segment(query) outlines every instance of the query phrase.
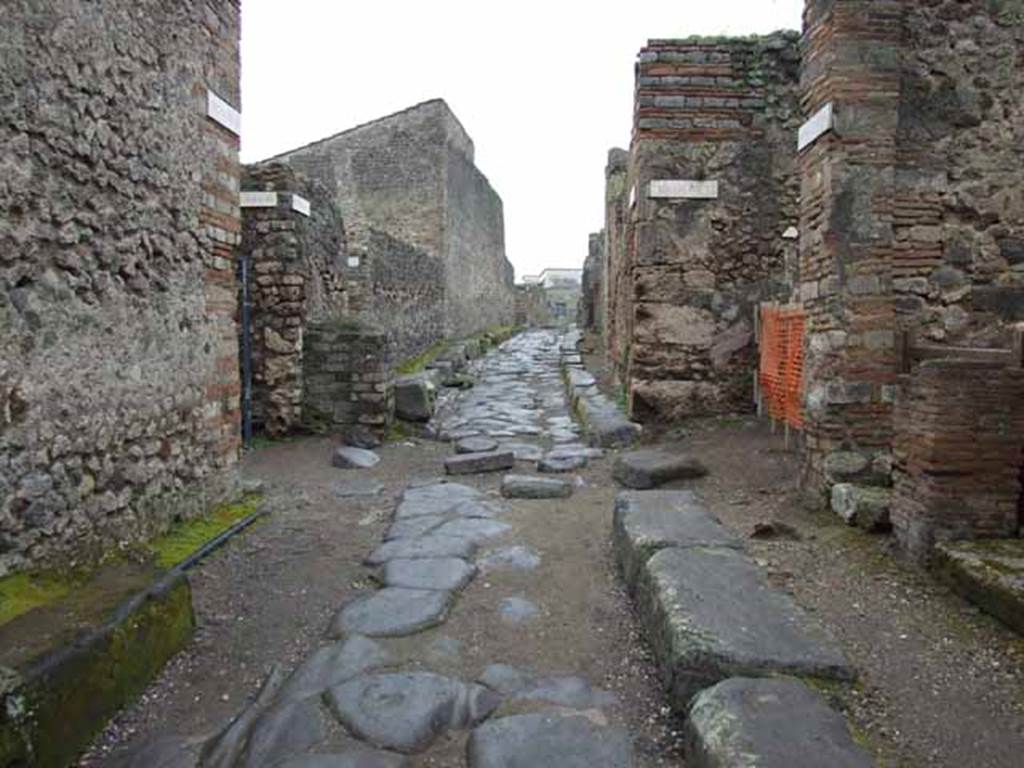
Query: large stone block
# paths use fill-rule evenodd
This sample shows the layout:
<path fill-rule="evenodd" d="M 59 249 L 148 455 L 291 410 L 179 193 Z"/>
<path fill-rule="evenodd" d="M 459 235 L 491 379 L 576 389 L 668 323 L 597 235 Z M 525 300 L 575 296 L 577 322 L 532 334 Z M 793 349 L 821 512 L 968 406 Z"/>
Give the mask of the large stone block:
<path fill-rule="evenodd" d="M 842 716 L 830 708 L 821 696 L 797 680 L 787 679 L 772 680 L 744 678 L 731 678 L 699 693 L 692 703 L 686 724 L 688 765 L 698 768 L 733 768 L 750 765 L 759 768 L 871 768 L 874 764 L 870 756 L 854 743 Z"/>
<path fill-rule="evenodd" d="M 662 549 L 673 547 L 713 546 L 742 549 L 742 541 L 721 524 L 704 506 L 697 495 L 691 491 L 623 491 L 615 499 L 613 526 L 613 543 L 617 559 L 627 586 L 633 589 L 647 560 Z"/>
<path fill-rule="evenodd" d="M 414 422 L 427 422 L 433 416 L 436 400 L 436 386 L 432 376 L 425 374 L 396 379 L 393 384 L 393 388 L 395 403 L 395 415 L 401 419 Z"/>
<path fill-rule="evenodd" d="M 693 456 L 684 454 L 671 454 L 663 451 L 646 449 L 622 454 L 617 458 L 613 467 L 613 477 L 621 484 L 627 487 L 637 489 L 649 489 L 676 480 L 699 478 L 707 474 L 707 470 L 701 462 Z"/>
<path fill-rule="evenodd" d="M 642 570 L 636 592 L 645 631 L 668 683 L 671 703 L 684 712 L 695 693 L 728 677 L 789 675 L 845 681 L 853 680 L 853 673 L 843 655 L 821 629 L 785 594 L 770 587 L 757 567 L 742 554 L 728 548 L 664 548 L 650 558 Z"/>

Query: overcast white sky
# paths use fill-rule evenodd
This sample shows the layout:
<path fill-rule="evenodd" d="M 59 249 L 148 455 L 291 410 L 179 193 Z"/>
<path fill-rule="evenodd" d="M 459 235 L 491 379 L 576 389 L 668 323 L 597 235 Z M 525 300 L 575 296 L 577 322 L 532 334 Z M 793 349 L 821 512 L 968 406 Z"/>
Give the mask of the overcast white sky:
<path fill-rule="evenodd" d="M 588 234 L 603 227 L 604 168 L 607 151 L 612 146 L 628 147 L 632 115 L 633 65 L 637 53 L 648 38 L 711 34 L 759 34 L 782 28 L 799 29 L 803 0 L 618 0 L 614 3 L 525 0 L 498 3 L 486 0 L 402 0 L 351 2 L 340 0 L 245 0 L 242 5 L 243 162 L 258 160 L 435 97 L 444 98 L 475 141 L 477 163 L 504 201 L 507 252 L 518 277 L 549 267 L 580 267 L 586 255 Z"/>

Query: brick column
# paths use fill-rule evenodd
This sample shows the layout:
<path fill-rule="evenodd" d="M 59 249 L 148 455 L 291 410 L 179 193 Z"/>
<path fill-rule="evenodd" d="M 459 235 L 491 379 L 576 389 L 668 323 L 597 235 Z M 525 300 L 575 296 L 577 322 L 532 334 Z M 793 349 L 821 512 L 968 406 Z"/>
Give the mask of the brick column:
<path fill-rule="evenodd" d="M 808 118 L 831 105 L 834 125 L 802 149 L 800 157 L 800 297 L 807 313 L 807 344 L 805 352 L 806 460 L 803 479 L 805 488 L 815 494 L 824 490 L 823 462 L 832 451 L 847 449 L 870 453 L 888 449 L 892 439 L 892 407 L 896 377 L 894 309 L 892 290 L 893 229 L 896 151 L 900 77 L 899 46 L 902 34 L 903 3 L 896 0 L 807 0 L 804 17 L 802 107 Z M 827 113 L 818 117 L 828 125 Z"/>

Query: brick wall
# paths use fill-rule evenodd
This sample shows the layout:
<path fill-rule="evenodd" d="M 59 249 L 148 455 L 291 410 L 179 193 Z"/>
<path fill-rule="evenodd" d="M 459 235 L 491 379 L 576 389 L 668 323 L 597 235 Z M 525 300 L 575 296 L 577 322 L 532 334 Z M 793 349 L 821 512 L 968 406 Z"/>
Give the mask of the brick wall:
<path fill-rule="evenodd" d="M 984 537 L 1012 537 L 1020 531 L 1021 459 L 1024 448 L 1024 370 L 966 361 L 936 360 L 923 363 L 903 379 L 895 411 L 894 490 L 891 514 L 896 536 L 903 548 L 917 558 L 926 559 L 935 540 Z"/>
<path fill-rule="evenodd" d="M 632 329 L 632 315 L 630 311 L 632 288 L 630 278 L 632 271 L 630 243 L 632 239 L 630 224 L 631 204 L 628 183 L 628 168 L 629 154 L 626 150 L 614 148 L 609 150 L 605 173 L 606 183 L 605 192 L 604 265 L 602 272 L 605 276 L 604 299 L 604 336 L 606 349 L 617 375 L 622 378 L 625 373 Z"/>
<path fill-rule="evenodd" d="M 0 298 L 0 574 L 29 567 L 78 565 L 164 529 L 172 519 L 197 515 L 233 491 L 238 449 L 238 383 L 234 249 L 239 235 L 237 134 L 207 116 L 209 90 L 236 110 L 239 106 L 238 2 L 127 0 L 13 0 L 5 3 L 0 38 L 5 63 L 0 69 Z"/>
<path fill-rule="evenodd" d="M 640 53 L 636 71 L 636 98 L 627 185 L 636 203 L 627 226 L 624 267 L 610 266 L 617 327 L 611 344 L 623 355 L 632 417 L 641 420 L 661 420 L 751 408 L 755 353 L 753 311 L 759 301 L 789 296 L 785 276 L 787 241 L 782 234 L 797 221 L 797 178 L 794 138 L 800 119 L 797 89 L 799 61 L 798 36 L 794 33 L 778 33 L 764 38 L 652 40 Z M 699 199 L 685 192 L 657 190 L 657 181 L 680 180 L 717 183 L 717 191 Z"/>
<path fill-rule="evenodd" d="M 802 80 L 805 117 L 831 103 L 836 125 L 801 153 L 800 295 L 809 318 L 805 359 L 806 453 L 804 486 L 815 493 L 825 485 L 821 467 L 830 452 L 853 449 L 869 455 L 890 450 L 894 437 L 892 403 L 896 393 L 895 341 L 898 328 L 912 328 L 929 341 L 999 347 L 1009 339 L 1011 322 L 1024 316 L 1024 295 L 1018 257 L 1024 213 L 1020 190 L 1024 175 L 1024 158 L 1019 139 L 1022 93 L 1020 10 L 1011 4 L 952 0 L 811 0 L 806 4 Z"/>

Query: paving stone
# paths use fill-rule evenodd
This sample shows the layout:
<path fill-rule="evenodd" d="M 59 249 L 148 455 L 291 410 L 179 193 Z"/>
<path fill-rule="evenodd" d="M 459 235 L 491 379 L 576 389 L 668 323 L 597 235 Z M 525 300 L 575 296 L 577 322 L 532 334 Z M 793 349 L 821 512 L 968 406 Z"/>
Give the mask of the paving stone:
<path fill-rule="evenodd" d="M 470 560 L 476 552 L 476 543 L 470 539 L 450 536 L 442 536 L 429 533 L 416 538 L 401 538 L 385 541 L 363 561 L 370 566 L 379 566 L 393 559 L 407 559 L 453 557 Z"/>
<path fill-rule="evenodd" d="M 540 477 L 525 475 L 507 475 L 502 479 L 501 491 L 502 495 L 507 498 L 538 499 L 566 498 L 572 495 L 573 487 L 571 483 L 561 479 Z"/>
<path fill-rule="evenodd" d="M 205 768 L 231 768 L 238 763 L 251 729 L 261 714 L 270 707 L 285 679 L 279 665 L 275 664 L 264 681 L 255 699 L 250 703 L 218 733 L 203 743 L 200 754 L 200 764 Z M 139 768 L 148 768 L 148 764 L 142 764 Z"/>
<path fill-rule="evenodd" d="M 458 441 L 455 446 L 455 451 L 459 454 L 492 452 L 497 450 L 499 446 L 497 441 L 490 438 L 473 436 L 475 437 L 467 437 Z"/>
<path fill-rule="evenodd" d="M 330 634 L 334 637 L 342 637 L 349 634 L 360 634 L 372 637 L 390 637 L 410 635 L 441 623 L 446 619 L 452 600 L 451 592 L 414 589 L 398 587 L 387 587 L 372 594 L 357 599 L 338 612 L 331 625 Z"/>
<path fill-rule="evenodd" d="M 854 743 L 842 716 L 830 708 L 821 696 L 796 680 L 732 678 L 700 692 L 694 699 L 686 724 L 687 744 L 687 765 L 696 768 L 728 768 L 747 765 L 762 768 L 871 768 L 874 764 L 870 756 Z"/>
<path fill-rule="evenodd" d="M 606 455 L 606 451 L 601 448 L 585 446 L 578 443 L 571 443 L 560 445 L 554 448 L 546 454 L 546 458 L 564 458 L 581 457 L 589 459 L 602 458 Z"/>
<path fill-rule="evenodd" d="M 742 540 L 726 528 L 708 511 L 693 491 L 623 491 L 616 497 L 613 516 L 613 546 L 625 582 L 630 588 L 634 588 L 643 566 L 654 553 L 668 547 L 715 546 L 742 549 Z"/>
<path fill-rule="evenodd" d="M 477 570 L 475 566 L 459 558 L 428 558 L 426 559 L 392 559 L 385 565 L 384 580 L 387 586 L 446 591 L 459 591 L 472 580 Z"/>
<path fill-rule="evenodd" d="M 331 688 L 328 693 L 328 700 L 337 717 L 350 733 L 372 745 L 407 753 L 416 753 L 426 750 L 444 731 L 470 727 L 486 718 L 500 702 L 499 696 L 483 686 L 471 685 L 432 673 L 417 672 L 368 675 Z"/>
<path fill-rule="evenodd" d="M 339 446 L 335 451 L 332 459 L 332 463 L 334 467 L 349 469 L 362 469 L 371 468 L 377 465 L 380 461 L 380 456 L 372 451 L 352 446 Z"/>
<path fill-rule="evenodd" d="M 672 548 L 658 550 L 643 567 L 636 588 L 640 616 L 658 663 L 669 685 L 669 699 L 683 713 L 695 693 L 728 677 L 792 675 L 847 681 L 854 676 L 841 652 L 789 596 L 770 587 L 755 564 L 735 550 L 726 548 Z"/>
<path fill-rule="evenodd" d="M 320 696 L 297 701 L 287 701 L 270 707 L 257 718 L 250 729 L 243 752 L 235 765 L 239 768 L 264 768 L 295 754 L 308 751 L 323 742 L 327 735 L 326 726 L 320 706 Z"/>
<path fill-rule="evenodd" d="M 319 694 L 328 688 L 370 670 L 382 667 L 392 663 L 393 657 L 387 649 L 369 638 L 359 635 L 352 635 L 343 641 L 319 648 L 303 661 L 286 680 L 277 695 L 277 700 L 298 700 Z"/>
<path fill-rule="evenodd" d="M 368 749 L 356 749 L 337 754 L 306 755 L 292 758 L 279 764 L 278 768 L 409 768 L 411 764 L 406 756 L 383 751 Z"/>
<path fill-rule="evenodd" d="M 587 466 L 588 460 L 585 456 L 556 456 L 552 457 L 550 454 L 538 462 L 537 468 L 540 473 L 561 473 L 570 472 L 581 469 Z"/>
<path fill-rule="evenodd" d="M 498 613 L 502 620 L 513 625 L 522 623 L 530 620 L 537 616 L 539 610 L 535 604 L 524 598 L 513 596 L 501 600 L 498 606 Z"/>
<path fill-rule="evenodd" d="M 471 734 L 468 746 L 468 764 L 470 768 L 631 768 L 634 764 L 634 754 L 631 740 L 624 728 L 601 726 L 582 716 L 547 714 L 526 714 L 492 720 L 476 728 Z"/>
<path fill-rule="evenodd" d="M 619 410 L 615 404 L 598 392 L 591 392 L 584 396 L 574 398 L 574 407 L 592 444 L 605 448 L 619 448 L 631 446 L 639 439 L 642 430 L 640 425 L 629 421 Z"/>
<path fill-rule="evenodd" d="M 534 444 L 519 442 L 503 442 L 501 446 L 501 450 L 511 450 L 517 461 L 533 462 L 538 461 L 543 457 L 544 451 L 540 446 Z"/>
<path fill-rule="evenodd" d="M 365 497 L 369 497 L 376 496 L 383 492 L 385 486 L 381 482 L 368 478 L 363 478 L 358 477 L 345 480 L 340 480 L 332 484 L 331 488 L 333 493 L 340 498 Z"/>
<path fill-rule="evenodd" d="M 445 660 L 456 660 L 460 657 L 463 646 L 462 642 L 454 638 L 446 636 L 440 636 L 434 638 L 428 647 L 428 654 L 433 658 Z"/>
<path fill-rule="evenodd" d="M 397 539 L 414 538 L 422 536 L 444 524 L 450 518 L 434 515 L 424 515 L 426 516 L 411 517 L 395 520 L 389 528 L 385 535 L 385 542 Z"/>
<path fill-rule="evenodd" d="M 199 746 L 177 736 L 158 736 L 139 745 L 121 749 L 112 754 L 104 764 L 108 768 L 196 768 L 199 758 Z"/>
<path fill-rule="evenodd" d="M 478 543 L 501 535 L 511 530 L 512 525 L 491 519 L 477 518 L 462 518 L 448 521 L 434 531 L 434 535 L 447 536 L 466 539 Z"/>
<path fill-rule="evenodd" d="M 699 478 L 707 474 L 707 470 L 700 461 L 692 456 L 666 453 L 661 451 L 648 449 L 621 454 L 616 460 L 613 469 L 613 477 L 621 484 L 629 488 L 640 489 L 650 489 L 674 480 Z"/>
<path fill-rule="evenodd" d="M 485 556 L 478 560 L 478 567 L 483 571 L 506 570 L 521 570 L 528 571 L 533 570 L 540 565 L 541 559 L 537 553 L 528 547 L 521 545 L 517 545 L 488 552 Z"/>
<path fill-rule="evenodd" d="M 504 450 L 502 451 L 468 454 L 463 454 L 447 457 L 444 461 L 446 473 L 454 475 L 500 471 L 512 468 L 515 462 L 515 454 L 510 451 Z"/>
<path fill-rule="evenodd" d="M 506 699 L 525 701 L 542 701 L 556 705 L 577 709 L 599 709 L 612 706 L 617 702 L 617 697 L 612 693 L 592 688 L 584 678 L 572 676 L 542 676 L 530 671 L 503 664 L 493 664 L 485 669 L 478 682 L 498 692 Z"/>

